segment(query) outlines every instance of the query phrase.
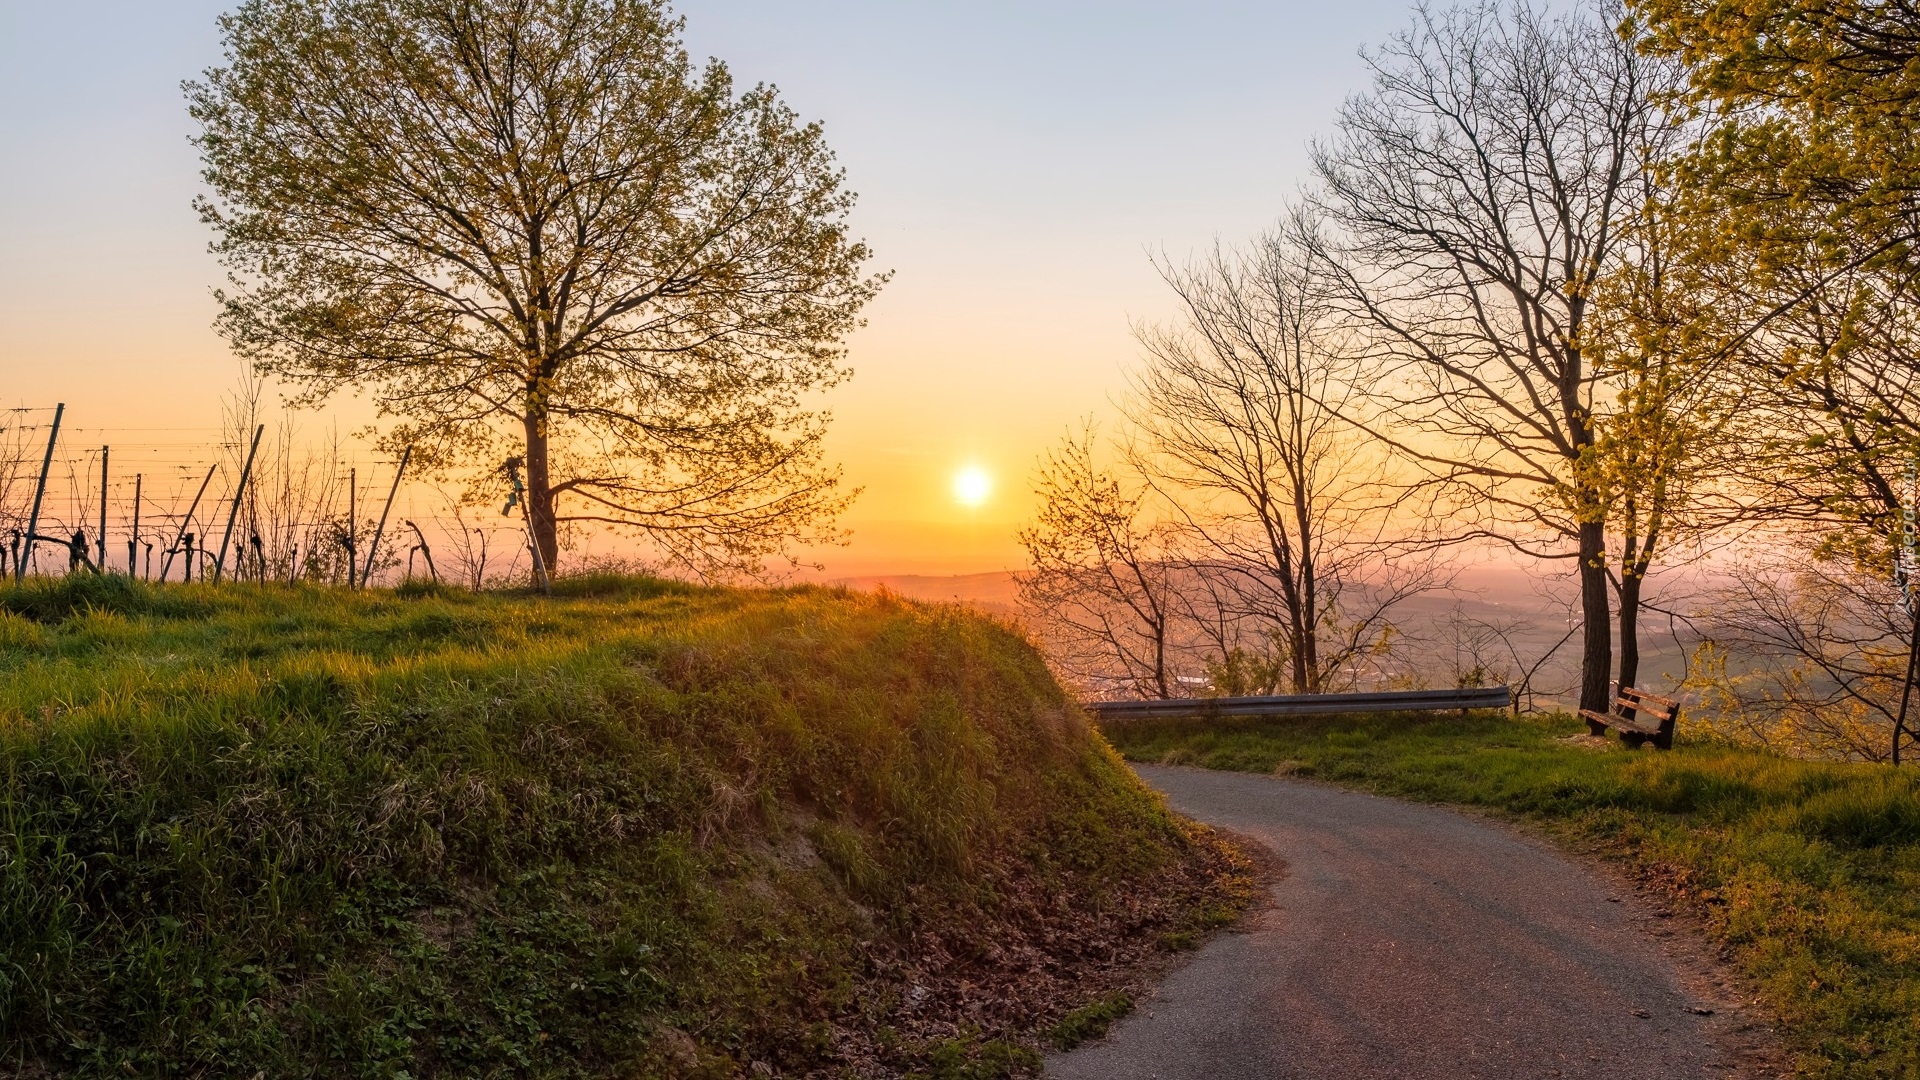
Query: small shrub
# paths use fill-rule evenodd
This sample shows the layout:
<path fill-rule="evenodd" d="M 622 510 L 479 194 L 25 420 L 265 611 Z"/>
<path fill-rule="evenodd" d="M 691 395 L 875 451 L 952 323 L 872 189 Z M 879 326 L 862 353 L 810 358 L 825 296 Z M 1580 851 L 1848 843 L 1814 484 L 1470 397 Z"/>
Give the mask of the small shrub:
<path fill-rule="evenodd" d="M 881 865 L 872 857 L 862 836 L 855 830 L 833 822 L 819 822 L 809 832 L 816 853 L 848 890 L 855 896 L 868 901 L 886 899 L 884 892 L 888 882 Z"/>
<path fill-rule="evenodd" d="M 938 1044 L 926 1055 L 926 1067 L 905 1073 L 907 1080 L 1008 1080 L 1013 1077 L 1031 1075 L 1039 1070 L 1044 1062 L 1036 1052 L 1017 1043 L 1003 1040 L 976 1041 L 971 1039 L 954 1039 Z"/>
<path fill-rule="evenodd" d="M 552 582 L 551 594 L 556 598 L 645 600 L 667 595 L 688 595 L 694 588 L 685 583 L 657 577 L 607 571 L 556 577 Z"/>
<path fill-rule="evenodd" d="M 467 590 L 436 581 L 431 578 L 409 578 L 394 589 L 393 596 L 410 600 L 435 599 L 462 604 L 474 602 L 474 595 Z"/>

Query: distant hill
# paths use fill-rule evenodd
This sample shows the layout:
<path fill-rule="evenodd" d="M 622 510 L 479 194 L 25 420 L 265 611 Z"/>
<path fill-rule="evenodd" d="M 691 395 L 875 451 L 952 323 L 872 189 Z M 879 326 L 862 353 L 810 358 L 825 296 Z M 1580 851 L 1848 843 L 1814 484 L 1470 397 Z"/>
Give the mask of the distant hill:
<path fill-rule="evenodd" d="M 1008 570 L 958 575 L 935 575 L 913 574 L 856 576 L 834 579 L 830 584 L 866 591 L 887 590 L 907 598 L 924 601 L 960 603 L 991 614 L 1015 618 L 1019 616 L 1016 575 Z"/>
<path fill-rule="evenodd" d="M 1531 664 L 1562 640 L 1577 617 L 1577 591 L 1569 575 L 1543 574 L 1512 565 L 1484 564 L 1460 569 L 1451 588 L 1412 598 L 1399 607 L 1395 621 L 1430 670 L 1425 681 L 1432 682 L 1440 669 L 1469 668 L 1483 661 L 1494 674 L 1514 678 L 1522 664 Z M 907 574 L 850 576 L 831 580 L 831 584 L 867 591 L 884 589 L 911 599 L 962 604 L 1002 617 L 1020 619 L 1015 573 L 1008 570 L 954 575 Z M 1685 670 L 1684 638 L 1666 618 L 1649 613 L 1643 618 L 1641 639 L 1643 683 L 1657 689 L 1671 688 Z M 1578 679 L 1579 641 L 1568 640 L 1535 676 L 1535 687 L 1545 702 L 1570 695 Z M 1703 582 L 1693 575 L 1667 577 L 1654 595 L 1698 592 Z"/>

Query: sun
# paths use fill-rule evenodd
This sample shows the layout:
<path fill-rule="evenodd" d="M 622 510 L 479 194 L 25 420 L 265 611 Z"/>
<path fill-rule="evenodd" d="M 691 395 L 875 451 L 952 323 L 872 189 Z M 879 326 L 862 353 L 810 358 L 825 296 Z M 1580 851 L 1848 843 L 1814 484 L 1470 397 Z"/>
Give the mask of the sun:
<path fill-rule="evenodd" d="M 952 489 L 955 500 L 963 506 L 976 507 L 983 505 L 991 495 L 993 490 L 993 479 L 983 468 L 969 464 L 953 476 Z"/>

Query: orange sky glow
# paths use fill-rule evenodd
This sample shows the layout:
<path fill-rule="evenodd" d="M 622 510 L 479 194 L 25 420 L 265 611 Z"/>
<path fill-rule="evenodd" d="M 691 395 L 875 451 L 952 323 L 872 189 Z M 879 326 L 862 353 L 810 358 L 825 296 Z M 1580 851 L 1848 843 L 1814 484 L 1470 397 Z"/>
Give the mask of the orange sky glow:
<path fill-rule="evenodd" d="M 1015 531 L 1032 511 L 1026 482 L 1036 457 L 1081 416 L 1105 416 L 1135 354 L 1130 325 L 1171 314 L 1147 253 L 1186 254 L 1251 235 L 1270 223 L 1305 176 L 1305 144 L 1364 78 L 1356 50 L 1406 20 L 1403 0 L 1366 0 L 1338 8 L 1232 2 L 901 5 L 868 0 L 798 5 L 762 0 L 682 2 L 689 50 L 726 59 L 742 84 L 774 81 L 801 115 L 821 119 L 861 201 L 854 223 L 895 278 L 867 312 L 868 325 L 849 342 L 855 377 L 824 400 L 835 416 L 828 452 L 862 494 L 844 519 L 852 543 L 815 552 L 824 576 L 992 571 L 1020 567 Z M 235 384 L 239 365 L 210 327 L 220 272 L 191 208 L 199 172 L 178 84 L 218 61 L 217 0 L 98 0 L 43 6 L 3 0 L 0 12 L 0 132 L 10 167 L 0 171 L 0 321 L 0 405 L 39 408 L 66 402 L 69 447 L 115 444 L 115 478 L 139 469 L 173 491 L 197 479 L 220 428 L 220 396 Z M 366 407 L 349 402 L 299 420 L 309 437 L 360 424 Z M 431 517 L 435 492 L 410 486 L 404 510 Z M 355 450 L 377 485 L 392 467 Z M 979 470 L 966 493 L 956 489 L 964 469 Z"/>

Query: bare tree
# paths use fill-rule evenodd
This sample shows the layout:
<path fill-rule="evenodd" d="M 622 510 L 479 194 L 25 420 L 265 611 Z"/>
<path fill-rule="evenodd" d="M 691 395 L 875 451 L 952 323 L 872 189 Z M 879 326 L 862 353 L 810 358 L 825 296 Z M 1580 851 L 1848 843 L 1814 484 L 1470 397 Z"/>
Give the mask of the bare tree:
<path fill-rule="evenodd" d="M 861 275 L 869 251 L 846 231 L 852 198 L 817 125 L 801 123 L 768 86 L 737 93 L 722 63 L 695 69 L 662 0 L 249 0 L 221 20 L 228 62 L 187 89 L 211 196 L 198 204 L 232 280 L 217 326 L 241 354 L 317 402 L 339 391 L 371 391 L 383 415 L 398 419 L 383 435 L 388 450 L 411 444 L 421 465 L 491 474 L 510 452 L 524 456 L 533 534 L 551 568 L 564 522 L 628 527 L 692 570 L 739 568 L 823 532 L 845 501 L 819 450 L 826 417 L 805 402 L 844 377 L 841 343 L 881 280 Z"/>
<path fill-rule="evenodd" d="M 1541 698 L 1563 698 L 1577 680 L 1577 672 L 1565 672 L 1556 659 L 1581 628 L 1577 619 L 1571 617 L 1578 604 L 1562 604 L 1560 598 L 1541 591 L 1538 595 L 1541 605 L 1533 616 L 1483 611 L 1475 615 L 1461 599 L 1427 626 L 1409 629 L 1407 654 L 1419 658 L 1411 667 L 1416 678 L 1412 686 L 1429 686 L 1442 679 L 1461 687 L 1503 684 L 1512 689 L 1514 713 L 1535 712 Z M 1534 617 L 1553 613 L 1558 606 L 1570 616 L 1544 627 Z M 1554 632 L 1560 624 L 1567 628 L 1556 637 Z"/>
<path fill-rule="evenodd" d="M 1045 644 L 1050 659 L 1064 675 L 1101 693 L 1116 690 L 1144 698 L 1177 697 L 1181 594 L 1177 580 L 1185 561 L 1173 547 L 1174 529 L 1148 505 L 1153 494 L 1142 486 L 1129 491 L 1115 473 L 1097 464 L 1097 430 L 1089 423 L 1045 456 L 1033 484 L 1041 506 L 1036 522 L 1018 534 L 1031 566 L 1018 580 L 1019 601 Z"/>
<path fill-rule="evenodd" d="M 1447 11 L 1420 10 L 1414 27 L 1368 57 L 1375 77 L 1372 92 L 1350 99 L 1340 113 L 1338 136 L 1314 147 L 1320 205 L 1341 230 L 1332 253 L 1343 270 L 1344 292 L 1370 339 L 1384 414 L 1370 429 L 1419 467 L 1439 514 L 1464 522 L 1453 538 L 1491 537 L 1529 555 L 1572 562 L 1581 585 L 1584 622 L 1580 706 L 1606 709 L 1612 656 L 1606 544 L 1606 496 L 1579 467 L 1598 440 L 1596 373 L 1586 353 L 1591 297 L 1620 254 L 1622 224 L 1641 209 L 1631 179 L 1670 144 L 1674 130 L 1652 99 L 1668 76 L 1616 30 L 1617 8 L 1590 5 L 1553 17 L 1520 0 Z"/>
<path fill-rule="evenodd" d="M 337 429 L 318 441 L 304 437 L 295 414 L 276 406 L 266 379 L 253 369 L 244 369 L 222 402 L 221 474 L 229 487 L 210 490 L 200 516 L 221 530 L 256 429 L 266 428 L 235 519 L 230 575 L 234 580 L 313 581 L 346 581 L 346 551 L 339 538 L 343 535 L 348 465 L 345 445 Z M 371 521 L 361 529 L 371 531 Z"/>
<path fill-rule="evenodd" d="M 1197 553 L 1196 584 L 1225 583 L 1231 592 L 1210 605 L 1218 614 L 1254 622 L 1258 638 L 1274 643 L 1294 693 L 1319 693 L 1354 683 L 1359 662 L 1379 654 L 1393 634 L 1388 616 L 1397 603 L 1435 583 L 1432 562 L 1410 557 L 1396 564 L 1383 558 L 1390 505 L 1383 501 L 1383 455 L 1341 415 L 1358 405 L 1352 357 L 1343 353 L 1340 313 L 1330 302 L 1328 269 L 1298 234 L 1312 223 L 1297 223 L 1237 255 L 1218 250 L 1203 263 L 1181 268 L 1162 263 L 1162 276 L 1179 300 L 1184 318 L 1177 325 L 1137 327 L 1147 360 L 1136 374 L 1127 413 L 1136 430 L 1135 465 L 1161 487 L 1187 527 Z"/>
<path fill-rule="evenodd" d="M 491 547 L 494 541 L 493 531 L 469 522 L 460 500 L 441 494 L 449 510 L 450 521 L 446 529 L 450 552 L 450 572 L 460 579 L 471 591 L 478 593 L 485 587 Z"/>
<path fill-rule="evenodd" d="M 43 446 L 45 437 L 40 427 L 32 422 L 33 410 L 18 408 L 0 411 L 0 530 L 24 529 L 32 490 L 37 477 L 38 459 L 35 452 Z M 0 543 L 7 543 L 11 537 L 0 537 Z"/>
<path fill-rule="evenodd" d="M 1912 621 L 1901 609 L 1898 587 L 1881 560 L 1855 558 L 1794 543 L 1774 543 L 1745 561 L 1713 598 L 1710 617 L 1702 623 L 1704 639 L 1690 684 L 1710 706 L 1701 712 L 1710 732 L 1734 740 L 1770 746 L 1787 752 L 1876 761 L 1890 757 L 1894 723 L 1906 667 Z"/>

